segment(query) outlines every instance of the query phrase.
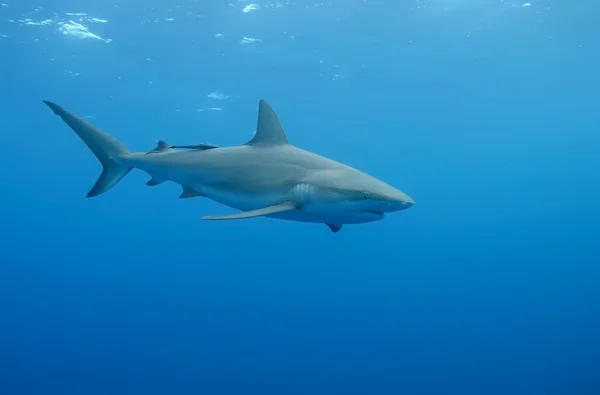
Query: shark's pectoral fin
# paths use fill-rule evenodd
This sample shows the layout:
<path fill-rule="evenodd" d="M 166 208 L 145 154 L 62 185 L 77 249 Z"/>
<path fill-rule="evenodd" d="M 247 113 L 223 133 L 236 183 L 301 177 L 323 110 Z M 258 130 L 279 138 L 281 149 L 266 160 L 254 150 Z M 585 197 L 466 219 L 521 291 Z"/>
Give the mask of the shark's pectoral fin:
<path fill-rule="evenodd" d="M 342 225 L 326 224 L 333 233 L 337 233 L 338 232 L 342 229 Z"/>
<path fill-rule="evenodd" d="M 179 198 L 183 199 L 187 198 L 200 197 L 204 196 L 203 194 L 188 186 L 182 185 L 183 190 Z"/>
<path fill-rule="evenodd" d="M 279 204 L 255 210 L 231 214 L 224 215 L 210 216 L 203 217 L 204 220 L 224 220 L 243 219 L 256 217 L 268 215 L 277 213 L 287 211 L 295 210 L 300 208 L 300 206 L 297 202 L 291 201 L 287 201 Z"/>

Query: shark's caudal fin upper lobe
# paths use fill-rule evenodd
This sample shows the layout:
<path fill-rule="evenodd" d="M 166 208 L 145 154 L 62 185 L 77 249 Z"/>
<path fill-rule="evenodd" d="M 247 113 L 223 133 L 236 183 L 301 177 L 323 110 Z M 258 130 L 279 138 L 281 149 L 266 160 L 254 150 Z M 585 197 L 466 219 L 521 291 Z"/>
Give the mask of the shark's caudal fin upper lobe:
<path fill-rule="evenodd" d="M 96 156 L 103 166 L 103 171 L 93 187 L 88 193 L 86 197 L 92 197 L 97 196 L 106 192 L 119 182 L 132 168 L 120 164 L 120 160 L 132 152 L 129 149 L 111 136 L 87 122 L 85 120 L 54 103 L 49 101 L 43 101 L 56 115 L 60 116 L 65 123 L 77 134 Z"/>

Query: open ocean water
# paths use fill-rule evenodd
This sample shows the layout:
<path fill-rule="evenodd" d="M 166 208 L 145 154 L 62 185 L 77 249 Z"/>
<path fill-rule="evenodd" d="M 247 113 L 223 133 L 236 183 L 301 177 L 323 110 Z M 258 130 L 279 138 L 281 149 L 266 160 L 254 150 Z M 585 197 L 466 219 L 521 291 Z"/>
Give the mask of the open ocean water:
<path fill-rule="evenodd" d="M 184 394 L 471 395 L 600 395 L 600 2 L 593 0 L 354 0 L 262 2 L 258 0 L 171 0 L 56 1 L 0 0 L 0 250 L 0 395 Z M 344 227 L 338 234 L 324 226 L 263 218 L 217 222 L 202 221 L 200 217 L 235 211 L 208 199 L 177 199 L 181 188 L 170 182 L 149 189 L 145 172 L 133 171 L 110 192 L 90 200 L 84 197 L 102 170 L 97 160 L 70 129 L 41 102 L 49 99 L 82 116 L 137 151 L 152 150 L 160 138 L 172 144 L 214 143 L 222 146 L 244 144 L 254 134 L 259 99 L 267 99 L 278 113 L 293 144 L 366 171 L 408 193 L 417 203 L 378 222 Z"/>

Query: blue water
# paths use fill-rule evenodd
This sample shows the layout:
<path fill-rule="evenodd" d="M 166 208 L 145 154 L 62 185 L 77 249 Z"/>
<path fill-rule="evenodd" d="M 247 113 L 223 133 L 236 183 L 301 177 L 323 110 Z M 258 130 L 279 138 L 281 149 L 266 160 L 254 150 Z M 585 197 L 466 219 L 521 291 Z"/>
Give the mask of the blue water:
<path fill-rule="evenodd" d="M 102 2 L 0 0 L 0 188 L 0 394 L 287 394 L 600 395 L 600 114 L 600 57 L 597 1 L 518 0 L 355 0 L 262 2 L 121 0 Z M 90 120 L 136 151 L 152 150 L 160 138 L 172 144 L 238 145 L 252 138 L 259 99 L 267 99 L 277 111 L 293 144 L 357 167 L 396 186 L 416 200 L 415 206 L 376 223 L 348 226 L 334 235 L 325 226 L 260 218 L 241 221 L 205 222 L 200 217 L 233 211 L 207 199 L 177 199 L 181 188 L 169 182 L 153 188 L 143 185 L 150 177 L 136 170 L 109 192 L 93 199 L 84 198 L 100 173 L 100 164 L 70 129 L 41 102 L 50 99 Z"/>

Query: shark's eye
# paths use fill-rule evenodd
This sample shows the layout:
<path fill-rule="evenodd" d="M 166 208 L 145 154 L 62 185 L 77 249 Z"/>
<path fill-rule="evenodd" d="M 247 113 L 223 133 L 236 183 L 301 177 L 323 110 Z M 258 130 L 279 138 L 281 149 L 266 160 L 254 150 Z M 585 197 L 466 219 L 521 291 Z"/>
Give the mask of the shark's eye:
<path fill-rule="evenodd" d="M 363 199 L 366 200 L 370 199 L 370 197 L 369 193 L 365 192 L 363 192 Z"/>

